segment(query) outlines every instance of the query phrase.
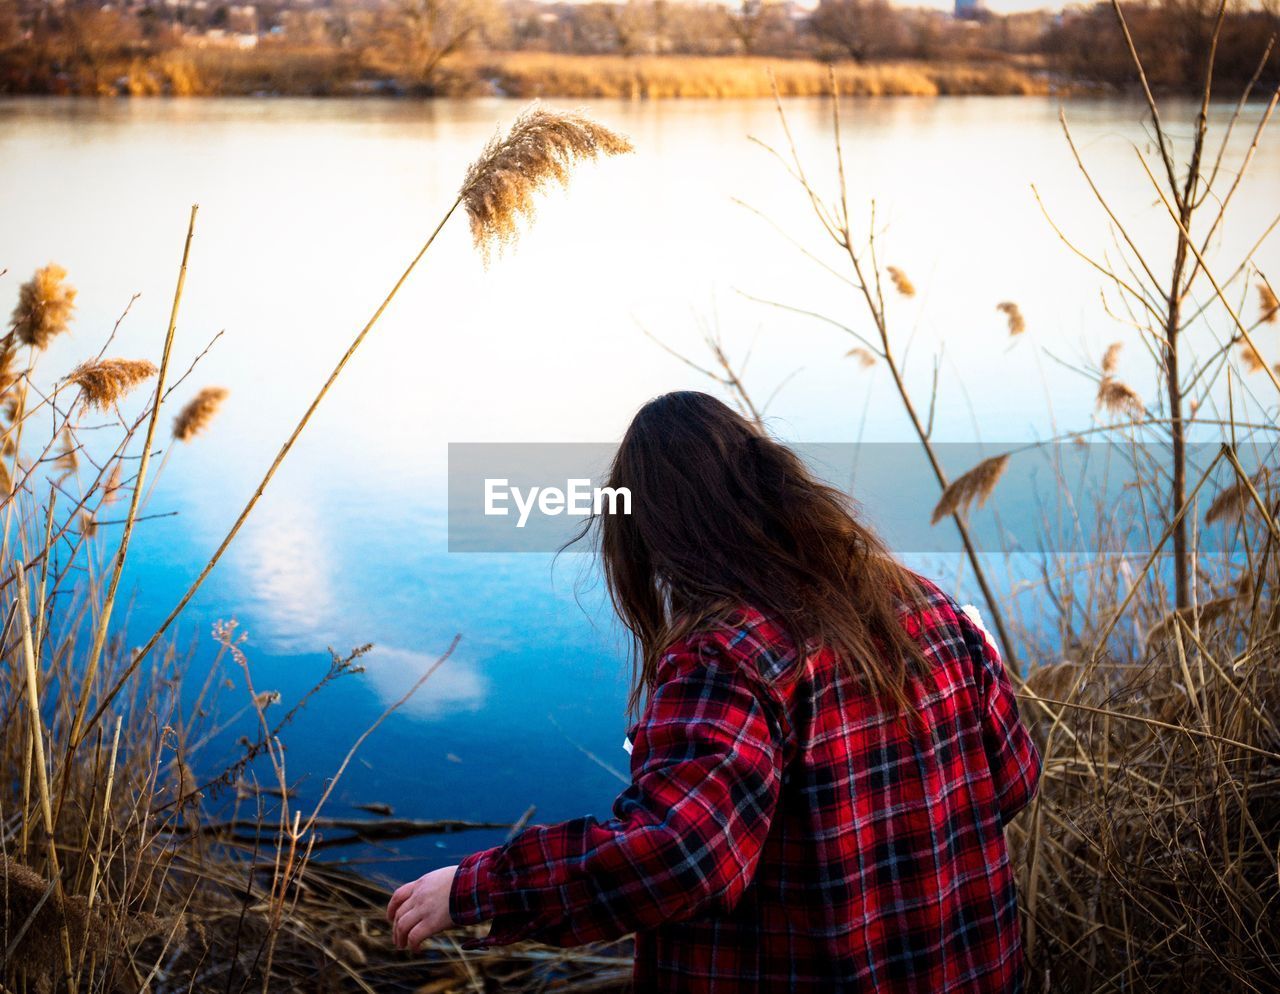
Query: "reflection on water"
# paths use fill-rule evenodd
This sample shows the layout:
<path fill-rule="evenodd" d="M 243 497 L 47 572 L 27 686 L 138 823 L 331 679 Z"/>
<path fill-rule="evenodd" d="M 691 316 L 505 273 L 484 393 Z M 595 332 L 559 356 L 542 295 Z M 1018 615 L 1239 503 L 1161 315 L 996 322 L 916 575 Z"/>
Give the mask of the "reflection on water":
<path fill-rule="evenodd" d="M 730 355 L 752 354 L 745 381 L 760 400 L 786 380 L 770 411 L 781 436 L 811 441 L 904 440 L 908 434 L 886 377 L 843 357 L 853 343 L 837 328 L 746 299 L 745 294 L 832 314 L 863 331 L 852 295 L 735 198 L 765 214 L 791 235 L 826 252 L 801 197 L 774 160 L 746 138 L 782 139 L 771 105 L 766 102 L 590 103 L 587 110 L 633 138 L 638 154 L 581 171 L 569 196 L 552 195 L 515 254 L 483 268 L 461 218 L 451 225 L 340 381 L 219 570 L 188 612 L 179 637 L 195 644 L 194 666 L 208 666 L 212 620 L 235 615 L 244 625 L 257 685 L 296 695 L 325 673 L 329 654 L 373 641 L 365 674 L 344 680 L 308 705 L 290 735 L 289 764 L 304 796 L 319 787 L 358 733 L 462 632 L 464 642 L 408 710 L 379 729 L 334 797 L 337 805 L 381 801 L 410 816 L 513 819 L 532 801 L 545 819 L 606 810 L 617 785 L 579 746 L 620 767 L 626 672 L 604 601 L 580 557 L 446 554 L 444 454 L 449 441 L 613 441 L 649 396 L 706 382 L 645 338 L 642 329 L 697 358 L 706 327 L 717 328 Z M 98 347 L 134 291 L 142 293 L 111 351 L 154 357 L 163 332 L 189 204 L 202 204 L 174 360 L 180 370 L 220 331 L 225 331 L 176 400 L 211 382 L 232 390 L 213 431 L 171 457 L 148 510 L 180 515 L 149 522 L 135 544 L 133 629 L 141 633 L 165 613 L 224 533 L 307 400 L 451 200 L 468 162 L 517 105 L 505 102 L 73 101 L 0 101 L 0 286 L 10 298 L 23 274 L 54 258 L 81 290 L 75 334 L 56 343 L 45 368 L 53 376 Z M 866 218 L 875 197 L 881 259 L 906 271 L 920 294 L 890 301 L 891 321 L 910 346 L 907 378 L 926 394 L 941 356 L 935 432 L 940 440 L 1010 442 L 1089 422 L 1095 384 L 1069 370 L 1127 333 L 1102 311 L 1097 276 L 1065 249 L 1039 211 L 1030 184 L 1072 240 L 1105 252 L 1107 232 L 1061 136 L 1053 100 L 977 99 L 851 101 L 845 120 L 852 206 Z M 1130 142 L 1145 142 L 1136 104 L 1083 102 L 1066 106 L 1077 143 L 1139 239 L 1168 240 Z M 1264 228 L 1280 151 L 1261 148 L 1218 249 L 1232 265 Z M 788 104 L 797 141 L 820 185 L 834 176 L 829 109 L 821 100 Z M 1134 339 L 1118 374 L 1151 397 L 1149 361 Z M 492 839 L 477 837 L 408 846 L 440 862 Z M 1017 301 L 1029 331 L 1011 341 L 996 303 Z M 1246 121 L 1223 167 L 1237 167 L 1253 130 Z M 1264 272 L 1279 269 L 1273 244 L 1257 258 Z"/>
<path fill-rule="evenodd" d="M 329 544 L 327 523 L 317 515 L 313 504 L 285 499 L 272 501 L 262 509 L 260 518 L 243 535 L 240 557 L 243 562 L 243 587 L 257 623 L 255 635 L 275 652 L 303 652 L 340 641 L 332 623 L 339 616 L 331 578 L 335 571 Z"/>
<path fill-rule="evenodd" d="M 455 654 L 431 676 L 429 690 L 410 696 L 403 713 L 421 718 L 432 718 L 443 714 L 478 710 L 483 706 L 486 689 L 484 678 L 473 663 Z M 361 658 L 367 678 L 379 700 L 388 706 L 408 695 L 422 675 L 436 662 L 436 658 L 422 652 L 384 646 L 376 647 Z"/>

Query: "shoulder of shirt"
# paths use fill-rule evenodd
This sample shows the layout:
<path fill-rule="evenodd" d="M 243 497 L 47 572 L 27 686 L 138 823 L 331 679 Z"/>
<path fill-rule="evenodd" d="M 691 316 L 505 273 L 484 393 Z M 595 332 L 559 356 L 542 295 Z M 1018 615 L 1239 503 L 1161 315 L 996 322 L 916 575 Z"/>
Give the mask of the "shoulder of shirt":
<path fill-rule="evenodd" d="M 932 581 L 916 574 L 921 597 L 913 604 L 905 605 L 901 617 L 908 634 L 917 640 L 928 658 L 939 654 L 973 652 L 976 647 L 979 652 L 983 641 L 991 641 L 980 623 L 976 623 L 955 598 L 945 592 Z"/>
<path fill-rule="evenodd" d="M 918 574 L 913 574 L 918 587 L 918 596 L 913 600 L 903 602 L 900 618 L 908 633 L 916 637 L 925 636 L 938 627 L 951 627 L 962 612 L 958 602 L 932 581 Z"/>
<path fill-rule="evenodd" d="M 689 667 L 719 660 L 731 661 L 740 667 L 744 665 L 771 686 L 783 681 L 797 670 L 798 650 L 794 642 L 780 625 L 763 612 L 748 605 L 741 605 L 704 621 L 667 649 L 659 668 L 659 680 Z M 902 606 L 901 620 L 909 635 L 921 642 L 926 654 L 931 655 L 943 646 L 956 650 L 975 633 L 981 639 L 981 630 L 967 617 L 957 601 L 931 580 L 916 574 L 919 589 L 918 597 Z"/>
<path fill-rule="evenodd" d="M 679 669 L 685 666 L 724 661 L 755 674 L 770 684 L 792 670 L 798 656 L 795 644 L 781 627 L 758 609 L 743 605 L 706 620 L 670 647 L 663 658 Z"/>

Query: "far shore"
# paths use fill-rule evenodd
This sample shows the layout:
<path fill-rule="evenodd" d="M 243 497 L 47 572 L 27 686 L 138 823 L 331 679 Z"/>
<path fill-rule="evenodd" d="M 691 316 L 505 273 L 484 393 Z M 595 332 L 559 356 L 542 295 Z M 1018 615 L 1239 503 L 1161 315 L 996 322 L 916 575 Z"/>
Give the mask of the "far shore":
<path fill-rule="evenodd" d="M 427 81 L 416 83 L 372 69 L 348 53 L 331 49 L 236 49 L 191 47 L 171 50 L 102 71 L 92 83 L 64 78 L 39 92 L 63 95 L 128 96 L 370 96 L 562 98 L 689 99 L 770 97 L 775 86 L 782 97 L 820 96 L 829 93 L 832 72 L 842 95 L 934 97 L 956 95 L 1026 96 L 1078 91 L 1079 87 L 1062 85 L 1034 63 L 903 61 L 829 64 L 817 60 L 734 56 L 651 56 L 583 55 L 529 52 L 478 52 L 462 54 L 439 67 Z"/>

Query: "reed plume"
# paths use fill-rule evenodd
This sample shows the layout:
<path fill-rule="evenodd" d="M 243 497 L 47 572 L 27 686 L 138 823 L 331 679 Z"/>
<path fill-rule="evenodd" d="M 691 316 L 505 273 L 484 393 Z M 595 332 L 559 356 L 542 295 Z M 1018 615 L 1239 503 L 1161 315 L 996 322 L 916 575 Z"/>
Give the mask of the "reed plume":
<path fill-rule="evenodd" d="M 97 533 L 97 522 L 92 513 L 87 510 L 81 510 L 78 515 L 79 530 L 85 538 L 91 538 Z"/>
<path fill-rule="evenodd" d="M 0 393 L 5 392 L 18 381 L 22 374 L 13 368 L 17 355 L 18 342 L 15 333 L 11 331 L 0 338 Z"/>
<path fill-rule="evenodd" d="M 984 505 L 1007 468 L 1010 457 L 1007 453 L 986 459 L 950 483 L 944 490 L 932 513 L 931 524 L 935 525 L 945 517 L 965 511 L 976 502 L 979 507 Z"/>
<path fill-rule="evenodd" d="M 121 464 L 117 461 L 114 465 L 103 488 L 101 502 L 104 506 L 111 504 L 118 500 L 122 489 L 122 477 Z"/>
<path fill-rule="evenodd" d="M 229 394 L 227 388 L 217 387 L 205 387 L 174 418 L 173 437 L 178 441 L 189 442 L 206 429 Z"/>
<path fill-rule="evenodd" d="M 154 364 L 146 360 L 133 360 L 116 358 L 84 362 L 75 368 L 67 379 L 81 388 L 83 407 L 106 411 L 139 383 L 155 375 L 157 370 Z"/>
<path fill-rule="evenodd" d="M 1128 414 L 1135 418 L 1141 417 L 1145 412 L 1145 407 L 1140 397 L 1134 389 L 1112 376 L 1108 375 L 1100 380 L 1096 402 L 1096 409 L 1105 411 L 1114 416 Z"/>
<path fill-rule="evenodd" d="M 6 940 L 12 944 L 11 951 L 41 989 L 58 979 L 62 964 L 61 930 L 66 926 L 77 948 L 86 942 L 97 948 L 101 929 L 89 927 L 90 914 L 85 898 L 63 895 L 37 872 L 7 855 L 0 855 L 0 899 L 7 925 Z"/>
<path fill-rule="evenodd" d="M 567 187 L 574 164 L 608 155 L 624 154 L 634 149 L 627 138 L 579 114 L 555 112 L 533 107 L 522 112 L 505 137 L 495 136 L 468 169 L 459 195 L 468 214 L 475 244 L 487 261 L 493 250 L 512 244 L 519 232 L 519 221 L 530 221 L 535 213 L 535 194 L 552 183 Z"/>
<path fill-rule="evenodd" d="M 915 287 L 902 269 L 894 266 L 888 266 L 887 271 L 890 278 L 899 294 L 905 297 L 913 297 L 916 292 Z"/>
<path fill-rule="evenodd" d="M 846 357 L 851 357 L 856 358 L 862 368 L 869 368 L 875 365 L 877 360 L 873 353 L 868 349 L 860 346 L 852 349 L 846 353 Z"/>
<path fill-rule="evenodd" d="M 1196 623 L 1203 627 L 1228 617 L 1239 604 L 1252 593 L 1252 584 L 1247 573 L 1242 580 L 1241 589 L 1226 596 L 1215 598 L 1201 604 L 1175 610 L 1165 615 L 1149 628 L 1143 637 L 1143 643 L 1149 646 L 1155 644 L 1163 637 L 1168 637 L 1180 620 L 1190 625 Z"/>
<path fill-rule="evenodd" d="M 1256 373 L 1266 369 L 1266 362 L 1254 347 L 1248 342 L 1241 342 L 1239 352 L 1241 361 L 1248 373 Z"/>
<path fill-rule="evenodd" d="M 1256 490 L 1262 495 L 1267 494 L 1268 474 L 1264 467 L 1248 480 L 1237 476 L 1232 485 L 1224 488 L 1216 495 L 1205 514 L 1205 523 L 1210 524 L 1220 521 L 1233 521 L 1241 519 L 1247 510 L 1255 506 L 1252 499 L 1251 490 Z"/>
<path fill-rule="evenodd" d="M 53 462 L 53 466 L 63 476 L 75 473 L 79 467 L 76 443 L 69 429 L 64 429 L 59 437 L 61 446 L 58 455 Z"/>
<path fill-rule="evenodd" d="M 12 314 L 13 331 L 21 343 L 43 350 L 58 335 L 68 330 L 77 290 L 65 282 L 67 273 L 64 267 L 52 263 L 36 271 L 31 279 L 20 286 L 18 302 Z"/>
<path fill-rule="evenodd" d="M 1108 346 L 1103 356 L 1101 364 L 1101 370 L 1104 375 L 1111 376 L 1117 371 L 1120 352 L 1122 351 L 1123 343 L 1119 342 L 1115 342 Z"/>
<path fill-rule="evenodd" d="M 1260 311 L 1260 320 L 1266 323 L 1275 323 L 1280 317 L 1280 303 L 1270 285 L 1264 281 L 1260 281 L 1257 285 Z"/>
<path fill-rule="evenodd" d="M 1010 336 L 1018 336 L 1025 332 L 1026 328 L 1025 320 L 1018 305 L 1011 301 L 1005 301 L 996 305 L 996 309 L 1006 315 L 1008 328 Z"/>

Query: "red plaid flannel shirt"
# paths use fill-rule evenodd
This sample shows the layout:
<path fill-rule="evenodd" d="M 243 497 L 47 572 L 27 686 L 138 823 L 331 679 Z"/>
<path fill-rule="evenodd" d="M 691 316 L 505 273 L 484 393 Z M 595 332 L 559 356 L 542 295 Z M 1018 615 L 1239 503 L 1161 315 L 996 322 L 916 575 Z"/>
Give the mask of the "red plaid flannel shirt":
<path fill-rule="evenodd" d="M 635 990 L 672 992 L 1009 991 L 1021 989 L 1023 964 L 1015 887 L 1002 826 L 1033 797 L 1040 759 L 1018 716 L 1015 697 L 999 656 L 985 633 L 945 595 L 926 583 L 926 603 L 903 617 L 931 666 L 911 693 L 929 731 L 889 715 L 854 684 L 828 649 L 797 662 L 795 647 L 777 626 L 756 611 L 672 646 L 661 662 L 656 687 L 633 734 L 632 783 L 615 802 L 611 820 L 582 819 L 524 829 L 504 845 L 473 854 L 462 861 L 453 884 L 449 909 L 457 925 L 493 920 L 487 937 L 466 942 L 470 949 L 528 939 L 568 946 L 635 933 Z"/>

